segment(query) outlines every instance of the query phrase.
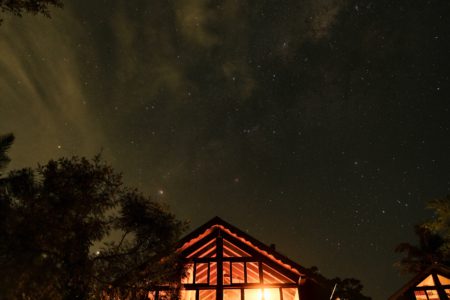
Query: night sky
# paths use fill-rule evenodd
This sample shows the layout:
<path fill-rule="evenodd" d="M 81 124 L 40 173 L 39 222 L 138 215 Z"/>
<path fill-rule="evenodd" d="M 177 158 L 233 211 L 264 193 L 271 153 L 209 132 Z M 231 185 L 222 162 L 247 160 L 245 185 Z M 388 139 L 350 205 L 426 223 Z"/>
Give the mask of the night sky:
<path fill-rule="evenodd" d="M 141 0 L 66 1 L 64 10 L 54 10 L 52 20 L 39 16 L 5 17 L 0 29 L 0 133 L 14 132 L 16 141 L 10 153 L 12 160 L 9 169 L 32 166 L 56 157 L 77 155 L 92 156 L 102 151 L 103 157 L 124 174 L 125 181 L 171 207 L 179 218 L 191 220 L 191 230 L 217 215 L 266 243 L 275 243 L 279 251 L 306 267 L 317 266 L 326 277 L 355 277 L 363 281 L 364 293 L 376 299 L 385 299 L 406 282 L 409 277 L 399 277 L 393 264 L 399 257 L 393 250 L 401 241 L 414 241 L 413 226 L 430 215 L 424 208 L 425 200 L 450 194 L 450 1 L 400 0 L 208 0 L 147 1 Z"/>

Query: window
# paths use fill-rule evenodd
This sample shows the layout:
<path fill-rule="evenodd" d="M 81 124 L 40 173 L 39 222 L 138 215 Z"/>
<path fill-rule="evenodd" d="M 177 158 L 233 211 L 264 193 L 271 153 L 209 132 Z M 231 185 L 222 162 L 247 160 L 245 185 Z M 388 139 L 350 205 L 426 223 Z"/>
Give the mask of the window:
<path fill-rule="evenodd" d="M 230 262 L 223 262 L 223 284 L 226 285 L 230 285 L 231 283 L 231 275 Z"/>
<path fill-rule="evenodd" d="M 231 275 L 232 273 L 232 278 L 231 282 L 234 284 L 239 283 L 245 283 L 244 274 L 244 263 L 242 262 L 233 262 L 232 265 L 232 270 Z"/>
<path fill-rule="evenodd" d="M 224 289 L 223 292 L 223 300 L 240 300 L 241 298 L 241 290 L 239 289 Z"/>
<path fill-rule="evenodd" d="M 418 284 L 417 287 L 431 286 L 435 286 L 434 280 L 431 274 L 430 275 L 426 277 L 423 281 Z"/>
<path fill-rule="evenodd" d="M 186 267 L 186 273 L 184 277 L 182 278 L 181 283 L 185 284 L 189 284 L 193 283 L 193 264 L 187 264 Z"/>
<path fill-rule="evenodd" d="M 428 297 L 429 300 L 440 300 L 437 290 L 426 290 Z"/>
<path fill-rule="evenodd" d="M 445 289 L 445 292 L 448 298 L 450 299 L 450 289 Z"/>
<path fill-rule="evenodd" d="M 296 288 L 283 288 L 282 291 L 283 296 L 283 300 L 299 300 L 298 289 Z"/>
<path fill-rule="evenodd" d="M 261 289 L 245 289 L 244 292 L 244 296 L 245 300 L 262 300 L 262 293 Z"/>
<path fill-rule="evenodd" d="M 426 291 L 422 290 L 418 291 L 414 291 L 415 296 L 416 300 L 428 300 L 426 295 Z"/>
<path fill-rule="evenodd" d="M 246 252 L 225 239 L 223 239 L 223 256 L 226 257 L 248 257 L 251 255 Z"/>
<path fill-rule="evenodd" d="M 450 279 L 444 276 L 437 274 L 429 274 L 426 278 L 421 281 L 416 287 L 414 294 L 416 300 L 437 300 L 442 299 L 439 297 L 439 293 L 447 295 L 450 299 Z"/>
<path fill-rule="evenodd" d="M 180 299 L 187 300 L 195 300 L 196 298 L 196 291 L 194 290 L 181 290 L 180 297 L 181 295 Z"/>
<path fill-rule="evenodd" d="M 263 297 L 263 300 L 280 300 L 280 289 L 278 288 L 265 288 L 262 293 Z"/>
<path fill-rule="evenodd" d="M 210 263 L 210 267 L 209 284 L 212 285 L 217 285 L 217 264 L 216 262 L 212 262 Z"/>
<path fill-rule="evenodd" d="M 158 300 L 170 300 L 170 295 L 168 291 L 167 291 L 162 290 L 158 291 Z"/>
<path fill-rule="evenodd" d="M 195 284 L 207 284 L 208 282 L 208 263 L 196 263 Z"/>
<path fill-rule="evenodd" d="M 244 290 L 244 294 L 245 300 L 280 300 L 280 289 L 278 288 L 266 288 L 262 289 L 246 289 Z"/>
<path fill-rule="evenodd" d="M 450 279 L 438 274 L 437 276 L 441 285 L 450 285 Z"/>
<path fill-rule="evenodd" d="M 214 289 L 210 290 L 199 290 L 199 300 L 215 300 L 216 298 L 216 290 Z"/>
<path fill-rule="evenodd" d="M 257 262 L 248 262 L 246 263 L 247 277 L 247 283 L 260 283 L 259 274 L 259 263 Z"/>
<path fill-rule="evenodd" d="M 213 239 L 198 249 L 194 251 L 194 252 L 187 256 L 187 258 L 191 258 L 196 257 L 200 258 L 209 257 L 215 257 L 216 255 L 216 243 L 215 239 Z"/>
<path fill-rule="evenodd" d="M 290 279 L 274 269 L 265 264 L 263 264 L 263 283 L 293 283 L 294 281 Z"/>
<path fill-rule="evenodd" d="M 148 294 L 148 299 L 150 300 L 154 300 L 156 299 L 156 295 L 155 291 L 149 291 Z"/>

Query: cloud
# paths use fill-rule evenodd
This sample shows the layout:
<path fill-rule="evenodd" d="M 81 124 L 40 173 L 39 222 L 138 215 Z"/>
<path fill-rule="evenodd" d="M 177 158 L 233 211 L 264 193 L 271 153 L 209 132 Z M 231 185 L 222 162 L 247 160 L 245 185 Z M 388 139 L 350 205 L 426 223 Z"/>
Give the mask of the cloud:
<path fill-rule="evenodd" d="M 177 20 L 181 31 L 188 39 L 202 46 L 208 47 L 216 45 L 220 42 L 220 38 L 212 32 L 208 30 L 208 23 L 212 21 L 215 15 L 215 10 L 208 7 L 208 1 L 204 0 L 199 1 L 185 0 L 177 1 L 177 7 L 175 8 Z"/>
<path fill-rule="evenodd" d="M 307 21 L 310 22 L 311 27 L 309 31 L 310 35 L 313 39 L 319 39 L 323 38 L 327 36 L 337 17 L 342 8 L 350 1 L 347 0 L 318 0 L 309 2 L 310 8 L 310 16 Z"/>
<path fill-rule="evenodd" d="M 68 11 L 64 11 L 64 18 L 57 14 L 52 20 L 39 17 L 25 17 L 21 19 L 7 19 L 0 29 L 0 67 L 2 74 L 0 78 L 0 107 L 1 115 L 0 132 L 13 132 L 17 138 L 11 154 L 13 161 L 11 166 L 20 166 L 33 165 L 37 162 L 62 155 L 78 154 L 83 155 L 91 155 L 99 151 L 105 141 L 104 134 L 95 121 L 95 113 L 91 111 L 90 101 L 85 92 L 86 86 L 79 68 L 79 58 L 77 54 L 77 38 L 83 34 L 82 28 L 71 17 Z"/>
<path fill-rule="evenodd" d="M 236 108 L 254 100 L 255 92 L 264 88 L 267 65 L 277 62 L 291 65 L 305 39 L 319 39 L 326 36 L 345 0 L 331 0 L 305 1 L 279 8 L 279 13 L 263 3 L 247 3 L 228 0 L 211 3 L 207 1 L 183 0 L 173 2 L 135 2 L 118 0 L 94 9 L 89 1 L 68 5 L 62 10 L 55 11 L 51 20 L 40 17 L 29 17 L 5 20 L 0 38 L 0 68 L 3 75 L 0 81 L 1 132 L 14 131 L 18 137 L 13 154 L 16 164 L 28 164 L 62 154 L 90 154 L 102 148 L 122 147 L 122 140 L 115 135 L 124 131 L 123 127 L 139 132 L 142 125 L 136 117 L 146 108 L 157 105 L 159 112 L 145 118 L 148 133 L 157 128 L 168 130 L 172 117 L 185 122 L 184 128 L 198 127 L 207 132 L 209 115 Z M 186 147 L 195 142 L 193 137 L 181 139 Z M 27 146 L 32 143 L 36 155 L 29 157 Z M 270 72 L 268 81 L 273 79 L 273 72 Z"/>

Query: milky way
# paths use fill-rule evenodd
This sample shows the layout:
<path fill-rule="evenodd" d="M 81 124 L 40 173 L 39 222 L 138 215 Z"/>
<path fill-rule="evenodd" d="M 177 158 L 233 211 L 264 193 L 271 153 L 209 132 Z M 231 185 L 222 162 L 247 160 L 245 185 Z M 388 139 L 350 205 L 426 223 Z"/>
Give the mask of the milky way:
<path fill-rule="evenodd" d="M 365 285 L 364 293 L 376 299 L 385 299 L 409 278 L 399 277 L 393 265 L 398 257 L 393 251 L 398 242 L 414 240 L 412 226 L 428 216 L 424 208 L 424 201 L 450 193 L 450 83 L 450 19 L 450 1 L 293 0 L 279 1 L 208 1 L 200 0 L 158 1 L 78 1 L 66 2 L 65 9 L 52 11 L 52 19 L 36 16 L 6 18 L 0 28 L 0 133 L 13 132 L 17 139 L 11 151 L 10 169 L 35 165 L 51 158 L 76 155 L 92 156 L 100 152 L 118 170 L 123 171 L 126 182 L 168 204 L 180 218 L 191 220 L 192 228 L 217 215 L 266 243 L 275 243 L 280 251 L 306 267 L 316 265 L 325 276 L 356 277 Z"/>

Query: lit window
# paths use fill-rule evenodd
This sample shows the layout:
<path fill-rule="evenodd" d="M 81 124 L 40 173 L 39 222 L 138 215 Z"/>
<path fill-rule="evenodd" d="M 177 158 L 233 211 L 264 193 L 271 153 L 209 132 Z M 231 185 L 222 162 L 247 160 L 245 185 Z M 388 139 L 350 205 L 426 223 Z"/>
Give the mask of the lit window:
<path fill-rule="evenodd" d="M 260 283 L 259 276 L 259 266 L 258 262 L 248 262 L 246 263 L 247 273 L 247 283 Z"/>
<path fill-rule="evenodd" d="M 239 289 L 224 289 L 223 292 L 223 300 L 240 300 L 241 298 L 241 290 Z"/>
<path fill-rule="evenodd" d="M 244 263 L 242 262 L 233 262 L 232 265 L 232 282 L 233 284 L 238 283 L 243 283 L 245 282 L 244 277 Z"/>
<path fill-rule="evenodd" d="M 450 289 L 445 289 L 445 292 L 448 298 L 450 299 Z"/>
<path fill-rule="evenodd" d="M 437 290 L 426 290 L 428 297 L 429 300 L 440 300 Z"/>
<path fill-rule="evenodd" d="M 155 296 L 155 291 L 149 291 L 148 294 L 148 299 L 151 300 L 155 300 L 156 299 Z"/>
<path fill-rule="evenodd" d="M 246 289 L 244 290 L 244 294 L 245 300 L 280 300 L 280 292 L 278 288 L 267 288 L 263 289 Z"/>
<path fill-rule="evenodd" d="M 439 275 L 437 275 L 440 283 L 442 284 L 440 285 L 450 285 L 450 279 L 446 277 Z"/>
<path fill-rule="evenodd" d="M 251 255 L 246 252 L 230 242 L 228 240 L 224 239 L 223 240 L 223 256 L 226 257 L 248 257 Z"/>
<path fill-rule="evenodd" d="M 262 300 L 280 300 L 280 289 L 278 288 L 265 288 L 267 289 L 263 289 L 263 294 L 262 292 L 263 298 Z"/>
<path fill-rule="evenodd" d="M 430 275 L 427 277 L 421 282 L 416 286 L 418 287 L 431 286 L 435 286 L 435 285 L 432 275 Z"/>
<path fill-rule="evenodd" d="M 263 264 L 263 282 L 266 283 L 294 283 L 294 281 L 290 279 L 274 269 L 265 264 Z"/>
<path fill-rule="evenodd" d="M 245 289 L 244 292 L 244 296 L 245 300 L 262 300 L 262 293 L 261 289 Z"/>
<path fill-rule="evenodd" d="M 198 257 L 200 258 L 205 257 L 215 257 L 216 255 L 216 243 L 214 239 L 213 239 L 206 244 L 193 252 L 187 256 L 187 258 Z"/>
<path fill-rule="evenodd" d="M 195 283 L 198 284 L 203 284 L 208 283 L 208 263 L 198 263 L 196 264 Z"/>
<path fill-rule="evenodd" d="M 416 300 L 427 300 L 426 292 L 423 290 L 419 290 L 421 291 L 414 291 L 415 296 Z"/>
<path fill-rule="evenodd" d="M 216 290 L 214 289 L 212 290 L 199 290 L 199 300 L 215 300 L 216 298 Z"/>
<path fill-rule="evenodd" d="M 158 300 L 168 300 L 170 299 L 170 295 L 168 291 L 159 291 L 158 294 Z"/>
<path fill-rule="evenodd" d="M 180 297 L 181 300 L 195 300 L 196 298 L 196 291 L 194 290 L 181 290 Z"/>
<path fill-rule="evenodd" d="M 296 288 L 283 288 L 282 290 L 283 296 L 283 300 L 299 300 L 298 289 Z"/>
<path fill-rule="evenodd" d="M 189 284 L 193 283 L 193 264 L 187 264 L 186 267 L 186 273 L 184 277 L 182 278 L 181 282 L 184 284 Z"/>
<path fill-rule="evenodd" d="M 231 274 L 230 266 L 230 262 L 223 262 L 223 283 L 224 285 L 228 285 L 231 284 L 231 279 L 230 272 Z"/>
<path fill-rule="evenodd" d="M 217 283 L 217 263 L 215 262 L 211 262 L 210 265 L 210 280 L 209 284 L 212 285 L 216 285 Z"/>

